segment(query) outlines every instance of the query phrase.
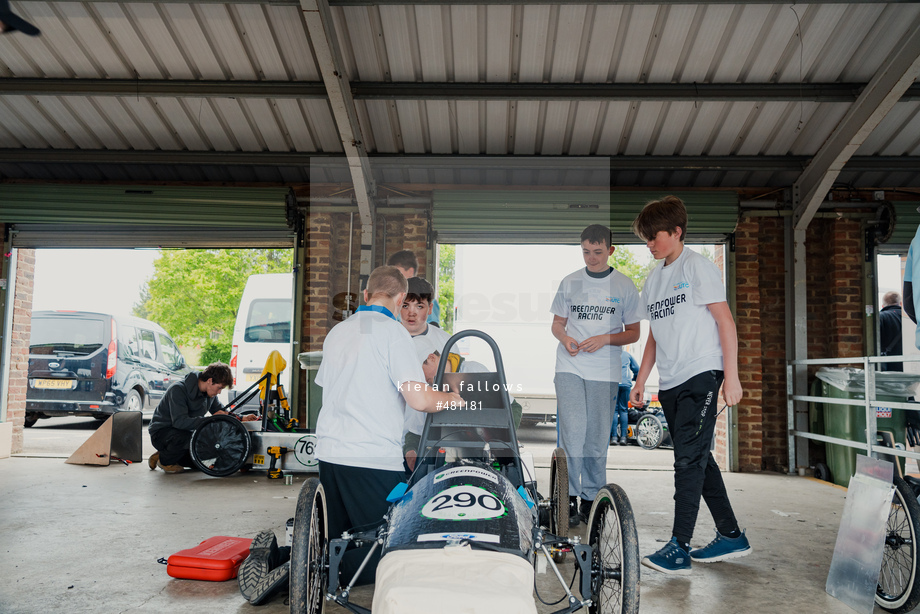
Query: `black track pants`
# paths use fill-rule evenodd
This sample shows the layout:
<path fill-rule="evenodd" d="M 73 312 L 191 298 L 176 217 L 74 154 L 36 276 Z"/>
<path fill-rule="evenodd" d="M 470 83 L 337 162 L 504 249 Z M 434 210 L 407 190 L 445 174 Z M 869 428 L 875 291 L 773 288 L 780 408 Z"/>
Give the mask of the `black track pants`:
<path fill-rule="evenodd" d="M 343 531 L 354 529 L 366 530 L 381 522 L 389 507 L 386 498 L 397 484 L 405 480 L 405 474 L 401 472 L 346 466 L 319 461 L 319 477 L 326 495 L 330 539 L 340 538 Z M 371 546 L 347 550 L 343 557 L 340 578 L 342 586 L 347 585 L 365 557 Z M 374 582 L 377 565 L 380 559 L 379 547 L 360 576 L 358 584 L 370 584 Z"/>
<path fill-rule="evenodd" d="M 718 392 L 723 380 L 723 371 L 706 371 L 673 388 L 659 392 L 659 396 L 674 446 L 675 515 L 672 535 L 682 542 L 689 543 L 694 530 L 699 510 L 701 495 L 714 519 L 717 529 L 724 535 L 737 529 L 737 523 L 722 479 L 720 470 L 710 451 L 716 421 Z"/>

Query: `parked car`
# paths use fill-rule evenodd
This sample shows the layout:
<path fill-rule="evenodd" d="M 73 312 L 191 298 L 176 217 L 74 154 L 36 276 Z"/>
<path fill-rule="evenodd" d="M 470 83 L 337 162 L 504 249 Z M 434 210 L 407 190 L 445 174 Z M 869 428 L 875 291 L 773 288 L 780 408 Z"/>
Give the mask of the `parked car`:
<path fill-rule="evenodd" d="M 150 415 L 169 385 L 183 379 L 191 371 L 177 346 L 164 329 L 154 322 L 134 317 L 122 317 L 99 313 L 72 311 L 39 311 L 32 314 L 25 426 L 30 428 L 38 419 L 61 416 L 91 416 L 101 420 L 118 411 L 142 411 Z"/>

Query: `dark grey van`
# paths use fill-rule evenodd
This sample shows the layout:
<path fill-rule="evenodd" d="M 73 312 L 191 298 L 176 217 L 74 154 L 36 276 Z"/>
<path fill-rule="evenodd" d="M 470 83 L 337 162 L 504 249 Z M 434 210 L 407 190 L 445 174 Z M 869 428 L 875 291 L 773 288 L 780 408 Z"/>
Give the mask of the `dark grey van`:
<path fill-rule="evenodd" d="M 30 427 L 39 419 L 66 415 L 87 416 L 103 419 L 117 411 L 130 410 L 151 413 L 167 389 L 173 382 L 181 380 L 191 371 L 177 346 L 162 327 L 151 321 L 133 317 L 122 317 L 99 313 L 72 311 L 36 311 L 32 316 L 25 426 Z"/>

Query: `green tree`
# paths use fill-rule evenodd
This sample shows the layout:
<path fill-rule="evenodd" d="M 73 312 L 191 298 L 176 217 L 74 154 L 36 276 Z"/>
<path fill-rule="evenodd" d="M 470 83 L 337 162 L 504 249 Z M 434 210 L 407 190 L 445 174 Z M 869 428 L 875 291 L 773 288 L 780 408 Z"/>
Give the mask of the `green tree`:
<path fill-rule="evenodd" d="M 442 329 L 453 335 L 454 313 L 454 283 L 455 261 L 455 245 L 438 245 L 438 301 L 440 309 L 440 322 Z"/>
<path fill-rule="evenodd" d="M 212 346 L 208 351 L 229 357 L 232 341 L 232 335 L 241 296 L 248 277 L 253 274 L 290 272 L 292 268 L 292 251 L 283 249 L 228 249 L 224 250 L 187 250 L 163 251 L 158 259 L 154 261 L 154 274 L 148 281 L 142 296 L 143 302 L 136 305 L 133 311 L 162 325 L 180 345 L 202 344 Z"/>
<path fill-rule="evenodd" d="M 138 300 L 132 308 L 132 314 L 133 316 L 145 319 L 149 319 L 149 314 L 147 311 L 146 304 L 150 298 L 149 283 L 144 283 L 140 290 L 140 295 Z"/>
<path fill-rule="evenodd" d="M 648 275 L 658 262 L 652 259 L 647 262 L 640 262 L 632 252 L 628 250 L 618 248 L 608 260 L 608 264 L 630 278 L 635 284 L 637 288 L 641 291 Z"/>

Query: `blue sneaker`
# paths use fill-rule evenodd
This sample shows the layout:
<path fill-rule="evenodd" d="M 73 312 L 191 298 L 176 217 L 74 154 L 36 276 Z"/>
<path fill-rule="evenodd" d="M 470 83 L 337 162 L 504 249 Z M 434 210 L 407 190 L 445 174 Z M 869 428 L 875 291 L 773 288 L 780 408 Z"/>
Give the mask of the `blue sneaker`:
<path fill-rule="evenodd" d="M 693 561 L 704 563 L 711 563 L 745 556 L 752 552 L 752 548 L 744 532 L 737 538 L 729 538 L 722 535 L 716 529 L 716 538 L 703 548 L 692 549 L 690 555 Z"/>
<path fill-rule="evenodd" d="M 668 574 L 677 575 L 688 575 L 691 571 L 691 558 L 687 552 L 677 544 L 676 538 L 672 537 L 671 539 L 664 547 L 654 554 L 647 556 L 642 559 L 641 564 L 652 569 Z"/>

